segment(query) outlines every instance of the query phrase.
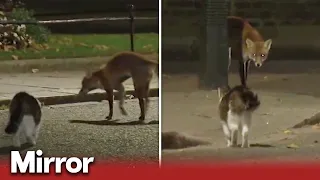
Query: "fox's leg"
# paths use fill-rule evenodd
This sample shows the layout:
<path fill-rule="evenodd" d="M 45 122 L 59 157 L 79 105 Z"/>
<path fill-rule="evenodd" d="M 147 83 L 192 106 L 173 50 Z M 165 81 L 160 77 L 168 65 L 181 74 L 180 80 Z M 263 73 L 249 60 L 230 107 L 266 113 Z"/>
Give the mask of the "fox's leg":
<path fill-rule="evenodd" d="M 144 103 L 143 93 L 144 89 L 140 87 L 136 88 L 135 90 L 138 98 L 140 110 L 140 115 L 139 119 L 140 121 L 144 121 L 145 119 L 145 101 Z"/>
<path fill-rule="evenodd" d="M 111 87 L 110 89 L 106 89 L 107 98 L 109 105 L 109 113 L 107 117 L 106 118 L 107 120 L 111 120 L 113 116 L 113 94 L 114 96 L 113 91 L 113 90 Z"/>
<path fill-rule="evenodd" d="M 126 94 L 125 89 L 122 83 L 120 83 L 116 86 L 116 90 L 118 90 L 119 94 L 119 99 L 120 97 L 119 103 L 119 107 L 122 115 L 128 115 L 126 111 L 126 109 L 125 111 L 123 104 L 124 106 L 124 102 L 125 94 Z"/>
<path fill-rule="evenodd" d="M 149 104 L 150 102 L 149 97 L 150 83 L 151 80 L 147 81 L 145 88 L 144 94 L 145 100 L 145 112 L 146 114 L 149 108 Z"/>
<path fill-rule="evenodd" d="M 230 46 L 228 49 L 229 56 L 228 67 L 228 71 L 229 71 L 231 64 L 232 57 L 231 56 L 231 50 L 232 50 Z"/>
<path fill-rule="evenodd" d="M 138 83 L 136 79 L 136 78 L 133 77 L 133 81 L 135 90 L 135 93 L 138 99 L 139 103 L 140 110 L 140 114 L 139 121 L 142 122 L 145 120 L 145 110 L 144 93 L 145 89 L 144 89 L 145 87 Z"/>
<path fill-rule="evenodd" d="M 246 60 L 244 64 L 245 71 L 244 69 L 245 75 L 245 81 L 247 81 L 248 77 L 249 69 L 251 61 L 250 60 Z"/>
<path fill-rule="evenodd" d="M 245 86 L 246 86 L 246 82 L 245 71 L 245 63 L 240 59 L 238 60 L 239 64 L 239 74 L 241 82 L 242 85 Z"/>
<path fill-rule="evenodd" d="M 137 75 L 133 76 L 132 76 L 135 92 L 135 94 L 138 99 L 139 103 L 140 110 L 140 114 L 139 121 L 142 122 L 145 120 L 145 110 L 144 93 L 143 95 L 144 91 L 144 87 L 141 82 L 142 82 Z"/>
<path fill-rule="evenodd" d="M 143 67 L 143 68 L 136 69 L 135 73 L 132 74 L 132 77 L 136 94 L 137 97 L 139 101 L 140 111 L 141 111 L 139 119 L 141 123 L 142 122 L 145 120 L 146 108 L 148 106 L 149 102 L 148 95 L 149 85 L 152 78 L 153 73 L 149 71 L 149 69 Z"/>
<path fill-rule="evenodd" d="M 231 137 L 230 130 L 226 122 L 225 121 L 221 121 L 223 131 L 225 135 L 226 141 L 227 139 L 227 146 L 230 147 L 231 145 Z"/>

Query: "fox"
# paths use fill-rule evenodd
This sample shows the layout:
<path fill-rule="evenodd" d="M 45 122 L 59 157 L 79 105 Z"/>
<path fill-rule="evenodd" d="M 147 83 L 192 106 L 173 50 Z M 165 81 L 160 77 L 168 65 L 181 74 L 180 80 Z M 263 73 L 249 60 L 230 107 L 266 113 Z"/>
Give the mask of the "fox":
<path fill-rule="evenodd" d="M 239 66 L 239 74 L 242 85 L 247 85 L 248 71 L 249 71 L 250 63 L 253 62 L 256 67 L 260 68 L 267 59 L 271 48 L 272 43 L 272 39 L 267 39 L 266 42 L 257 29 L 250 25 L 248 21 L 240 17 L 234 16 L 227 16 L 228 36 L 228 47 L 229 56 L 228 71 L 230 68 L 232 58 L 238 60 Z"/>
<path fill-rule="evenodd" d="M 26 92 L 22 91 L 15 94 L 9 105 L 9 120 L 7 125 L 5 129 L 5 133 L 10 135 L 14 134 L 13 139 L 13 146 L 18 148 L 21 147 L 21 143 L 20 138 L 25 139 L 34 146 L 36 143 L 39 133 L 41 120 L 42 112 L 41 110 L 42 106 L 38 99 Z"/>
<path fill-rule="evenodd" d="M 130 78 L 132 78 L 135 90 L 135 94 L 139 101 L 140 113 L 139 121 L 142 122 L 144 121 L 149 105 L 149 90 L 150 82 L 154 74 L 158 74 L 158 62 L 149 59 L 138 53 L 128 51 L 115 54 L 108 62 L 97 70 L 92 72 L 87 71 L 81 82 L 81 88 L 78 95 L 85 95 L 91 91 L 97 89 L 101 89 L 105 90 L 107 95 L 107 99 L 109 103 L 109 113 L 106 117 L 107 120 L 111 120 L 113 117 L 113 90 L 117 90 L 120 96 L 119 105 L 120 111 L 122 115 L 128 115 L 124 107 L 125 89 L 123 85 L 123 82 Z"/>
<path fill-rule="evenodd" d="M 250 146 L 248 139 L 249 130 L 251 126 L 252 116 L 253 112 L 255 112 L 260 106 L 260 101 L 257 94 L 252 91 L 251 89 L 246 86 L 240 85 L 235 86 L 231 88 L 227 84 L 227 86 L 218 88 L 219 101 L 218 110 L 222 127 L 225 137 L 227 141 L 227 147 L 237 147 L 238 133 L 240 132 L 242 136 L 242 141 L 241 148 L 249 148 Z"/>

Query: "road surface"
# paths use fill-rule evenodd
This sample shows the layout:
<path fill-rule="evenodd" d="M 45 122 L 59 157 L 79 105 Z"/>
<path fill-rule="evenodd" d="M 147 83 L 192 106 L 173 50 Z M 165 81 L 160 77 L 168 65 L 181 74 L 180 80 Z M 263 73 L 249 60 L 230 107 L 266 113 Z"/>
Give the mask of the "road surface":
<path fill-rule="evenodd" d="M 197 78 L 193 75 L 168 75 L 162 80 L 163 84 L 162 89 L 163 110 L 162 131 L 175 131 L 187 134 L 211 142 L 211 145 L 175 150 L 164 150 L 162 156 L 163 162 L 176 161 L 197 161 L 213 163 L 219 161 L 242 161 L 258 163 L 258 162 L 278 160 L 281 161 L 319 161 L 320 155 L 320 128 L 314 128 L 310 126 L 297 129 L 290 129 L 296 124 L 319 113 L 319 103 L 320 87 L 317 82 L 320 77 L 320 73 L 306 74 L 293 74 L 254 73 L 250 74 L 248 83 L 251 88 L 258 93 L 261 102 L 261 106 L 253 116 L 253 123 L 252 128 L 249 134 L 249 141 L 253 147 L 249 149 L 235 148 L 227 148 L 220 122 L 217 109 L 218 99 L 216 91 L 207 91 L 199 90 L 197 86 Z M 239 83 L 239 78 L 233 73 L 229 79 L 232 86 Z"/>
<path fill-rule="evenodd" d="M 118 101 L 115 102 L 114 113 L 114 120 L 109 121 L 103 120 L 108 112 L 108 106 L 107 102 L 96 103 L 97 102 L 49 106 L 43 107 L 43 122 L 38 141 L 36 147 L 28 147 L 28 150 L 34 150 L 41 149 L 45 156 L 95 156 L 97 160 L 115 161 L 119 160 L 134 162 L 158 162 L 158 130 L 159 126 L 158 111 L 158 98 L 151 98 L 150 108 L 146 117 L 146 122 L 150 122 L 150 124 L 142 125 L 133 124 L 137 121 L 140 112 L 137 99 L 127 100 L 125 106 L 128 112 L 128 116 L 121 115 L 118 108 Z M 0 158 L 8 158 L 12 143 L 10 136 L 4 134 L 4 129 L 8 114 L 8 110 L 1 110 L 0 115 L 1 122 L 0 127 L 1 131 L 0 135 Z"/>

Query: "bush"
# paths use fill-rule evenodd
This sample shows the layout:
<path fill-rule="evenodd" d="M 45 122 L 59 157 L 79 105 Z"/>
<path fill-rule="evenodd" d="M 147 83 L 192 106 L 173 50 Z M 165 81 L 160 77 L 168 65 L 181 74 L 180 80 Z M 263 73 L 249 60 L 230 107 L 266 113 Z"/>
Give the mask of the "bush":
<path fill-rule="evenodd" d="M 24 25 L 10 24 L 4 25 L 0 24 L 0 45 L 1 49 L 5 50 L 5 51 L 17 49 L 22 49 L 30 47 L 38 44 L 42 44 L 47 43 L 50 32 L 48 29 L 40 25 L 34 25 L 30 24 Z M 37 21 L 33 16 L 33 12 L 27 10 L 23 8 L 16 8 L 9 14 L 5 14 L 0 11 L 0 20 L 5 21 L 9 20 L 10 21 Z"/>
<path fill-rule="evenodd" d="M 26 33 L 31 36 L 33 40 L 37 43 L 42 44 L 48 42 L 49 34 L 50 36 L 50 31 L 45 27 L 41 25 L 33 25 L 29 24 L 31 25 L 26 25 Z M 32 10 L 28 10 L 23 8 L 14 8 L 13 10 L 8 17 L 9 20 L 26 21 L 36 21 L 36 19 L 32 16 L 34 16 L 34 12 Z"/>
<path fill-rule="evenodd" d="M 13 24 L 4 25 L 0 24 L 0 44 L 1 48 L 7 51 L 10 50 L 17 49 L 21 49 L 27 47 L 31 45 L 32 41 L 29 35 L 27 34 L 26 33 L 26 29 L 25 25 L 11 25 Z M 5 16 L 3 12 L 0 12 L 0 20 L 6 21 L 7 20 L 8 20 L 6 16 Z"/>

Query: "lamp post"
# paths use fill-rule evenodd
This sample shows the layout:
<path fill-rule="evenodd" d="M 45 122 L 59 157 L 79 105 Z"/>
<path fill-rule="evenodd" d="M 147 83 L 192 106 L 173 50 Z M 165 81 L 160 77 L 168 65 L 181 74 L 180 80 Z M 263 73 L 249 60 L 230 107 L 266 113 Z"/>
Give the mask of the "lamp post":
<path fill-rule="evenodd" d="M 199 74 L 200 82 L 199 84 L 201 89 L 215 89 L 220 86 L 228 85 L 228 49 L 227 28 L 228 4 L 229 4 L 228 0 L 205 0 L 205 3 L 203 7 L 201 22 L 200 48 L 200 70 Z"/>

